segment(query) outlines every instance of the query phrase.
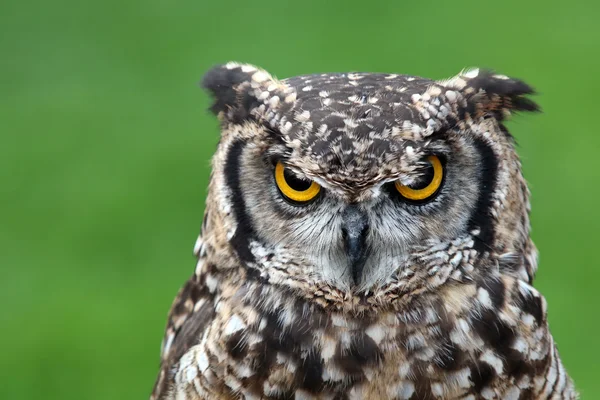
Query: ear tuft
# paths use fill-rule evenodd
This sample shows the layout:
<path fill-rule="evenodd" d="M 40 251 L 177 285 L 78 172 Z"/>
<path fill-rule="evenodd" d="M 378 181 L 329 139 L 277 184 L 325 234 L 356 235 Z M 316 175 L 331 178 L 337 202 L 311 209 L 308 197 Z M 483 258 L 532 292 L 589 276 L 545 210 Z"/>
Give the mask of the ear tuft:
<path fill-rule="evenodd" d="M 279 86 L 269 73 L 253 65 L 230 62 L 228 63 L 214 67 L 206 73 L 201 82 L 201 86 L 209 91 L 215 99 L 214 104 L 209 108 L 213 113 L 232 122 L 240 122 L 247 118 L 253 109 L 263 103 L 257 97 L 270 86 Z"/>
<path fill-rule="evenodd" d="M 526 96 L 536 94 L 533 88 L 521 80 L 494 73 L 493 71 L 487 70 L 473 69 L 464 71 L 449 80 L 438 82 L 443 86 L 455 90 L 461 94 L 466 101 L 466 107 L 465 111 L 474 116 L 492 113 L 501 121 L 515 111 L 540 111 L 539 105 Z"/>

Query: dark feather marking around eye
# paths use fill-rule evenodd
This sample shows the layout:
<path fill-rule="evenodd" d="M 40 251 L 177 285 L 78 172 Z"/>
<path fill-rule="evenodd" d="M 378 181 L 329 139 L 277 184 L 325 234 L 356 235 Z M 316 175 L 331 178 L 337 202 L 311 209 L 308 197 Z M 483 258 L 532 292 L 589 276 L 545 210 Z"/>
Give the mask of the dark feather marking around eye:
<path fill-rule="evenodd" d="M 241 260 L 252 263 L 255 259 L 250 249 L 250 240 L 256 236 L 252 226 L 249 215 L 247 213 L 245 201 L 240 184 L 240 176 L 241 158 L 243 150 L 247 143 L 240 140 L 231 145 L 227 155 L 227 159 L 224 172 L 227 186 L 231 192 L 230 200 L 237 223 L 237 228 L 230 242 L 236 251 Z"/>
<path fill-rule="evenodd" d="M 472 214 L 469 220 L 469 231 L 479 229 L 480 233 L 475 238 L 474 248 L 481 252 L 489 250 L 490 246 L 493 242 L 495 232 L 495 228 L 491 214 L 493 195 L 496 187 L 498 168 L 498 161 L 496 155 L 490 146 L 482 138 L 475 138 L 473 142 L 477 151 L 479 152 L 481 161 L 481 166 L 479 182 L 479 195 Z"/>

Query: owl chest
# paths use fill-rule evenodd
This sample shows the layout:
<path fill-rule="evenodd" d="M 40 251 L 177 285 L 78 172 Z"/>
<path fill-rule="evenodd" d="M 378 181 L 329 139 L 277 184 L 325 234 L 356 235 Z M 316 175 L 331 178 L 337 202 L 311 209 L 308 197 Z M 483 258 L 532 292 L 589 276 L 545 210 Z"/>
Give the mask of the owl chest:
<path fill-rule="evenodd" d="M 239 392 L 246 398 L 324 398 L 411 398 L 416 391 L 426 390 L 431 393 L 431 384 L 442 380 L 440 365 L 450 360 L 439 326 L 416 326 L 409 328 L 398 323 L 397 317 L 392 314 L 369 320 L 349 319 L 339 315 L 308 315 L 296 318 L 286 318 L 284 313 L 267 313 L 256 316 L 249 314 L 241 315 L 239 311 L 213 324 L 203 342 L 206 360 L 210 366 L 205 372 L 203 382 L 211 396 L 217 395 L 235 398 Z M 438 389 L 458 395 L 465 392 L 470 384 L 454 372 L 455 376 L 452 387 Z"/>

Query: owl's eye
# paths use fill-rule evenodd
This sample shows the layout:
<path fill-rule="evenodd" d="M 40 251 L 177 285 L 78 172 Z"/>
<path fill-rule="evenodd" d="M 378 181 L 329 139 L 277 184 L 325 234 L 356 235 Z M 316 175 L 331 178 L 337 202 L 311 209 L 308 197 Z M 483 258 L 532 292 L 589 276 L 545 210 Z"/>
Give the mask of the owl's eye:
<path fill-rule="evenodd" d="M 281 161 L 278 161 L 275 167 L 275 180 L 278 188 L 285 198 L 297 203 L 306 203 L 316 198 L 320 191 L 320 185 L 313 181 L 301 179 L 298 178 L 286 168 Z"/>
<path fill-rule="evenodd" d="M 429 165 L 420 179 L 412 185 L 404 185 L 397 181 L 395 183 L 395 187 L 402 197 L 414 201 L 423 201 L 428 199 L 435 195 L 440 187 L 443 179 L 444 172 L 442 164 L 439 158 L 434 155 L 429 155 L 426 160 Z"/>

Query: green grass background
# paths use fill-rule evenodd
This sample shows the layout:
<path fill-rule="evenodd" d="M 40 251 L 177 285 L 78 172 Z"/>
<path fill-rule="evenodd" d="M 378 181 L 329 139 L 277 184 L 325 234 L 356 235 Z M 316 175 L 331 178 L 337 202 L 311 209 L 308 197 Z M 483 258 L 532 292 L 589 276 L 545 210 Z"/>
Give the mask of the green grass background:
<path fill-rule="evenodd" d="M 258 64 L 280 77 L 313 72 L 359 70 L 415 74 L 435 78 L 445 78 L 468 66 L 481 66 L 524 79 L 538 89 L 545 114 L 517 116 L 509 125 L 518 140 L 526 174 L 533 193 L 533 235 L 542 255 L 536 285 L 548 298 L 551 327 L 565 363 L 586 400 L 600 398 L 599 301 L 598 229 L 600 224 L 598 154 L 600 143 L 598 103 L 600 60 L 599 2 L 593 1 L 353 1 L 147 1 L 5 0 L 0 3 L 0 268 L 0 399 L 146 399 L 157 372 L 159 346 L 169 305 L 179 287 L 193 271 L 192 247 L 200 227 L 211 155 L 218 139 L 216 121 L 205 111 L 210 101 L 197 85 L 202 74 L 213 65 L 230 59 Z"/>

